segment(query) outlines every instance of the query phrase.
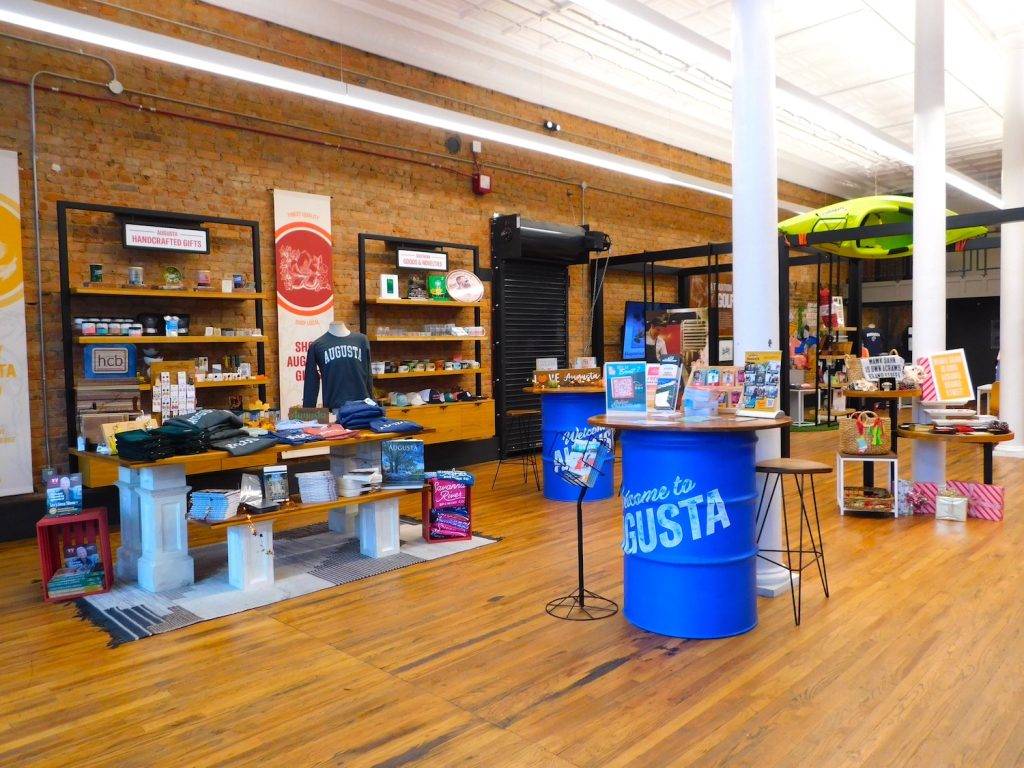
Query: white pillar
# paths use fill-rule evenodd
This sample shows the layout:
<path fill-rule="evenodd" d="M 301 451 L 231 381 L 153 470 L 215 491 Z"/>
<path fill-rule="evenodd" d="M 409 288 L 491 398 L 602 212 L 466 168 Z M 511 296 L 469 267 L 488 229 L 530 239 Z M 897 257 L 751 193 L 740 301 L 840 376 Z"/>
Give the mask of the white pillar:
<path fill-rule="evenodd" d="M 912 312 L 913 344 L 915 359 L 946 349 L 945 190 L 944 57 L 944 0 L 916 0 L 915 28 L 914 131 L 913 302 Z M 942 442 L 916 441 L 913 450 L 913 479 L 920 481 L 945 482 L 945 446 Z M 918 404 L 914 420 L 924 420 Z"/>
<path fill-rule="evenodd" d="M 187 523 L 187 495 L 190 488 L 186 485 L 184 464 L 171 465 L 143 467 L 139 471 L 138 486 L 141 541 L 141 555 L 137 560 L 138 587 L 150 592 L 159 592 L 194 584 L 194 561 L 188 554 Z"/>
<path fill-rule="evenodd" d="M 732 167 L 733 203 L 733 262 L 735 359 L 741 362 L 746 351 L 779 350 L 778 264 L 778 214 L 775 100 L 774 32 L 772 18 L 774 2 L 770 0 L 733 0 L 732 62 L 733 66 L 733 148 Z M 786 570 L 758 558 L 757 586 L 759 595 L 776 596 L 790 589 L 789 575 Z M 776 498 L 761 537 L 761 545 L 767 549 L 781 549 L 780 506 Z M 781 437 L 778 429 L 758 432 L 756 459 L 775 458 L 781 455 Z"/>
<path fill-rule="evenodd" d="M 1015 433 L 1015 440 L 997 445 L 994 454 L 1024 458 L 1024 335 L 1020 332 L 1024 327 L 1024 222 L 1004 223 L 1001 228 L 1000 283 L 1000 391 L 999 418 L 1009 424 Z M 1024 30 L 1019 30 L 1004 41 L 1004 81 L 1002 193 L 1004 208 L 1024 207 Z"/>
<path fill-rule="evenodd" d="M 138 561 L 142 554 L 140 506 L 138 491 L 139 483 L 139 470 L 118 466 L 119 479 L 115 484 L 119 489 L 121 543 L 116 553 L 115 572 L 117 579 L 126 582 L 134 582 L 138 580 Z"/>

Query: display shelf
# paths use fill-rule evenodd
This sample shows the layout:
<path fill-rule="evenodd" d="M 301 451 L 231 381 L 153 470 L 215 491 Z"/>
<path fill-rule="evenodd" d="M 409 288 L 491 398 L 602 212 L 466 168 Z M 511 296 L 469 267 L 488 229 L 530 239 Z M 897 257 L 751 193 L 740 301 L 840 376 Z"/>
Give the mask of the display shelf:
<path fill-rule="evenodd" d="M 262 376 L 245 379 L 240 379 L 221 381 L 209 381 L 195 382 L 194 386 L 197 388 L 238 387 L 264 385 L 269 383 L 269 377 Z M 138 385 L 141 391 L 151 391 L 152 385 L 148 383 Z"/>
<path fill-rule="evenodd" d="M 70 295 L 87 296 L 126 297 L 139 297 L 201 299 L 229 300 L 244 301 L 261 300 L 266 298 L 264 292 L 240 291 L 227 292 L 213 291 L 203 291 L 183 289 L 112 288 L 101 288 L 82 286 L 70 288 Z"/>
<path fill-rule="evenodd" d="M 485 369 L 477 368 L 473 369 L 422 371 L 403 373 L 396 373 L 374 374 L 372 378 L 379 379 L 419 378 L 419 377 L 474 375 L 489 375 L 491 370 Z"/>
<path fill-rule="evenodd" d="M 392 336 L 385 335 L 381 336 L 374 334 L 368 337 L 370 341 L 379 342 L 433 342 L 456 341 L 464 342 L 469 341 L 482 341 L 487 340 L 487 336 L 458 336 L 454 335 L 436 336 L 408 336 L 404 335 L 400 336 L 396 335 Z"/>
<path fill-rule="evenodd" d="M 149 400 L 150 382 L 134 383 L 129 376 L 116 380 L 85 380 L 83 349 L 90 345 L 139 345 L 181 350 L 180 356 L 190 358 L 197 355 L 217 358 L 220 350 L 244 353 L 253 375 L 249 380 L 198 382 L 197 388 L 209 388 L 208 401 L 228 401 L 229 388 L 258 387 L 258 398 L 266 400 L 268 380 L 265 354 L 266 336 L 189 335 L 183 336 L 76 335 L 72 317 L 112 316 L 123 313 L 133 315 L 147 307 L 159 308 L 159 315 L 189 312 L 192 330 L 214 327 L 263 329 L 264 325 L 263 304 L 268 294 L 263 291 L 259 221 L 60 200 L 56 204 L 67 432 L 70 441 L 79 433 L 79 399 L 94 399 L 95 393 L 121 391 L 144 392 L 141 401 Z M 210 228 L 212 241 L 218 243 L 225 228 L 233 233 L 214 254 L 174 253 L 174 260 L 183 272 L 210 268 L 211 258 L 226 271 L 248 274 L 250 288 L 231 290 L 168 289 L 156 283 L 146 286 L 128 286 L 123 282 L 124 270 L 132 263 L 153 263 L 154 254 L 143 255 L 126 248 L 115 236 L 123 224 L 139 222 L 172 226 L 201 226 Z M 96 259 L 90 253 L 102 253 L 111 283 L 87 284 L 84 262 Z M 89 461 L 81 462 L 75 462 L 87 473 Z M 192 361 L 185 360 L 186 372 L 192 371 Z M 82 413 L 92 405 L 83 403 Z"/>
<path fill-rule="evenodd" d="M 83 345 L 102 344 L 192 344 L 215 343 L 219 344 L 230 343 L 257 342 L 261 343 L 266 341 L 266 336 L 179 336 L 175 337 L 161 336 L 143 336 L 139 337 L 123 336 L 111 336 L 80 336 L 76 338 L 76 342 Z"/>
<path fill-rule="evenodd" d="M 470 302 L 432 300 L 398 299 L 366 298 L 366 304 L 371 305 L 377 305 L 398 306 L 414 308 L 428 307 L 439 308 L 464 308 L 481 307 L 485 305 L 484 301 Z M 354 304 L 359 305 L 359 301 L 355 299 Z"/>

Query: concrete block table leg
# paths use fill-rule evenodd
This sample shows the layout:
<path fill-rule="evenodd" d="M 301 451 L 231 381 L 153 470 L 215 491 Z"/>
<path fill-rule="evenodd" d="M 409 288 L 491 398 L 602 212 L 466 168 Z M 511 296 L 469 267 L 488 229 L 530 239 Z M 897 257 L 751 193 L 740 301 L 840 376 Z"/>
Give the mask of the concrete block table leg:
<path fill-rule="evenodd" d="M 158 592 L 194 584 L 194 563 L 188 552 L 186 510 L 189 487 L 185 483 L 185 470 L 183 465 L 154 466 L 139 469 L 138 497 L 142 553 L 137 562 L 139 587 L 151 592 Z"/>
<path fill-rule="evenodd" d="M 245 525 L 238 525 L 229 528 L 227 532 L 229 583 L 237 589 L 244 590 L 272 585 L 274 581 L 273 534 L 272 529 L 273 521 L 263 521 Z"/>
<path fill-rule="evenodd" d="M 400 545 L 399 532 L 399 504 L 397 498 L 359 504 L 358 521 L 361 553 L 366 556 L 377 558 L 398 553 Z"/>
<path fill-rule="evenodd" d="M 138 561 L 142 553 L 142 544 L 140 522 L 140 510 L 138 490 L 139 478 L 139 470 L 119 466 L 118 480 L 115 484 L 119 490 L 121 543 L 116 552 L 115 573 L 118 580 L 135 583 L 138 579 Z"/>

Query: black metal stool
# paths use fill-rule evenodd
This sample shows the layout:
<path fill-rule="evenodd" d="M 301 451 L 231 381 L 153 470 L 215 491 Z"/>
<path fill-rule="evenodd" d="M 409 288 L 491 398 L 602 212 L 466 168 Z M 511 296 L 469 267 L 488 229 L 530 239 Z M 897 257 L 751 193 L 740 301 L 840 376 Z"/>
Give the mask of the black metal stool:
<path fill-rule="evenodd" d="M 783 484 L 780 495 L 782 499 L 782 518 L 785 537 L 785 550 L 759 548 L 758 557 L 789 570 L 795 625 L 801 625 L 802 588 L 803 578 L 799 579 L 799 586 L 794 586 L 794 573 L 799 574 L 813 562 L 817 565 L 825 596 L 829 597 L 827 574 L 813 475 L 832 473 L 832 467 L 818 462 L 788 458 L 760 460 L 756 465 L 757 471 L 766 474 L 758 505 L 758 534 L 757 539 L 759 544 L 774 496 L 785 475 L 792 476 L 800 498 L 799 543 L 796 549 L 792 549 Z M 814 526 L 812 527 L 805 499 L 806 476 L 810 477 L 814 516 Z M 764 502 L 770 475 L 775 475 L 775 480 L 766 506 Z M 786 554 L 785 564 L 763 554 Z M 804 526 L 805 522 L 810 542 L 810 549 L 804 549 Z M 805 555 L 813 556 L 805 562 Z M 799 559 L 794 566 L 794 555 Z M 817 541 L 814 537 L 817 529 Z"/>
<path fill-rule="evenodd" d="M 537 465 L 537 459 L 534 451 L 533 428 L 534 417 L 539 417 L 542 412 L 538 409 L 512 409 L 505 412 L 505 424 L 503 428 L 499 460 L 492 483 L 493 489 L 502 465 L 506 462 L 511 439 L 514 435 L 519 446 L 526 448 L 520 452 L 519 458 L 521 462 L 524 483 L 528 482 L 529 476 L 529 468 L 532 468 L 537 490 L 541 489 Z"/>

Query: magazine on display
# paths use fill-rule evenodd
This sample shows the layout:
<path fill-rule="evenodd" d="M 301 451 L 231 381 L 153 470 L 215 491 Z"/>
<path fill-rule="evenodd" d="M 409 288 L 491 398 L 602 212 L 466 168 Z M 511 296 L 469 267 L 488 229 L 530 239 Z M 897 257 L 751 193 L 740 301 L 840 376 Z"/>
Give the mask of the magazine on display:
<path fill-rule="evenodd" d="M 779 391 L 781 372 L 781 351 L 766 351 L 762 352 L 746 352 L 743 375 L 743 390 L 736 415 L 760 418 L 775 418 L 783 413 L 779 406 Z"/>
<path fill-rule="evenodd" d="M 382 489 L 422 489 L 425 480 L 424 471 L 424 445 L 422 439 L 398 439 L 381 441 Z"/>

